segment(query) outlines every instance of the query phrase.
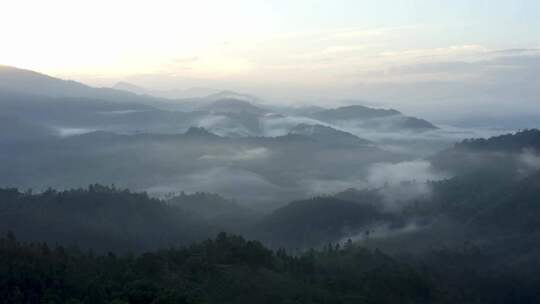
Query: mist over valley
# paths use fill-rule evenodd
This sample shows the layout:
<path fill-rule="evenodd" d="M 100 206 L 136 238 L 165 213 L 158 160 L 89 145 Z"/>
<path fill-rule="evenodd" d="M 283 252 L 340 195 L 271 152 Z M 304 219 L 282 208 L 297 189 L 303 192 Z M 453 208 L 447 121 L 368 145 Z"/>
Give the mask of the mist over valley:
<path fill-rule="evenodd" d="M 0 26 L 0 304 L 455 304 L 540 304 L 540 66 L 540 2 L 534 0 L 482 1 L 230 0 L 125 1 L 21 0 L 2 4 Z"/>

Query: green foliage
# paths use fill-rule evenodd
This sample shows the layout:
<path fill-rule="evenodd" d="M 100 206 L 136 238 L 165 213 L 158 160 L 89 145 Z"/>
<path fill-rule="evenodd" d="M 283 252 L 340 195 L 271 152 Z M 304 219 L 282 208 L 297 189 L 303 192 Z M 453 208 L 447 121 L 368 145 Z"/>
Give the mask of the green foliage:
<path fill-rule="evenodd" d="M 259 237 L 273 244 L 279 246 L 284 246 L 290 248 L 307 248 L 316 246 L 339 239 L 345 234 L 356 231 L 360 228 L 375 221 L 384 219 L 388 217 L 371 204 L 364 204 L 348 201 L 333 197 L 318 197 L 316 198 L 293 202 L 283 207 L 278 209 L 268 216 L 258 225 Z"/>
<path fill-rule="evenodd" d="M 83 248 L 89 248 L 102 252 L 113 250 L 122 252 L 147 250 L 174 245 L 186 244 L 203 239 L 215 233 L 205 224 L 180 207 L 168 205 L 163 201 L 151 198 L 145 193 L 133 193 L 126 190 L 96 184 L 84 189 L 60 191 L 49 189 L 41 193 L 23 193 L 15 189 L 0 189 L 0 230 L 15 230 L 21 239 L 31 241 L 44 241 L 72 246 L 77 245 Z"/>
<path fill-rule="evenodd" d="M 147 253 L 137 256 L 98 255 L 60 247 L 50 248 L 44 244 L 20 244 L 12 235 L 0 238 L 0 299 L 10 299 L 10 303 L 194 303 L 351 303 L 360 299 L 365 303 L 390 303 L 398 298 L 403 303 L 422 303 L 429 300 L 429 281 L 412 268 L 401 264 L 382 254 L 354 248 L 342 249 L 332 245 L 323 251 L 312 251 L 300 256 L 289 255 L 283 250 L 273 252 L 256 241 L 247 241 L 237 236 L 220 233 L 217 238 L 194 244 L 182 249 L 170 249 Z"/>
<path fill-rule="evenodd" d="M 513 134 L 508 134 L 492 137 L 488 139 L 469 139 L 455 145 L 455 149 L 464 149 L 480 151 L 495 151 L 520 152 L 524 148 L 535 149 L 540 150 L 540 130 L 536 129 L 526 129 Z"/>

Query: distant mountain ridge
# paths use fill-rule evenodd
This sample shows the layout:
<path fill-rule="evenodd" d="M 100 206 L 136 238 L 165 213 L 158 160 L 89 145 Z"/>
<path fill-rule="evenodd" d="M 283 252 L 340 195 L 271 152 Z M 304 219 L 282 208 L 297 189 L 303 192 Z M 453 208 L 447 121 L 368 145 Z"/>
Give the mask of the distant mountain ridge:
<path fill-rule="evenodd" d="M 210 132 L 204 128 L 200 127 L 190 127 L 183 135 L 188 137 L 195 138 L 199 138 L 216 139 L 221 137 L 217 135 L 211 132 Z"/>
<path fill-rule="evenodd" d="M 71 97 L 97 99 L 115 102 L 128 102 L 148 104 L 162 102 L 163 100 L 159 98 L 151 96 L 143 96 L 130 92 L 109 88 L 96 88 L 71 80 L 64 80 L 29 70 L 20 69 L 6 66 L 0 66 L 0 89 L 2 90 L 55 98 L 66 98 Z"/>
<path fill-rule="evenodd" d="M 277 247 L 284 246 L 290 246 L 307 247 L 320 246 L 326 243 L 334 241 L 349 233 L 353 233 L 369 224 L 386 217 L 382 213 L 373 206 L 368 204 L 361 204 L 332 197 L 316 197 L 316 198 L 294 201 L 276 210 L 267 216 L 259 223 L 258 230 L 261 238 L 267 241 Z"/>
<path fill-rule="evenodd" d="M 150 95 L 150 91 L 149 91 L 142 87 L 126 82 L 124 82 L 123 81 L 115 84 L 112 88 L 115 89 L 126 91 L 138 94 L 143 94 Z"/>
<path fill-rule="evenodd" d="M 290 130 L 289 134 L 302 135 L 322 142 L 326 142 L 332 144 L 343 144 L 345 145 L 354 144 L 367 145 L 372 143 L 367 140 L 347 132 L 338 130 L 331 127 L 320 125 L 312 125 L 303 123 L 296 126 Z"/>
<path fill-rule="evenodd" d="M 249 102 L 241 99 L 233 98 L 223 98 L 215 101 L 209 104 L 201 106 L 199 109 L 200 110 L 215 112 L 220 113 L 232 113 L 236 114 L 245 113 L 262 115 L 268 113 L 268 111 L 256 106 Z"/>
<path fill-rule="evenodd" d="M 479 172 L 486 175 L 498 176 L 511 175 L 509 172 L 513 172 L 517 169 L 522 175 L 540 169 L 540 134 L 540 130 L 536 129 L 530 129 L 508 134 L 488 138 L 468 139 L 464 140 L 445 150 L 441 151 L 430 158 L 432 163 L 436 166 L 445 170 L 460 173 L 479 174 Z"/>
<path fill-rule="evenodd" d="M 209 96 L 214 94 L 218 94 L 223 91 L 218 89 L 198 87 L 189 88 L 185 89 L 161 90 L 151 90 L 125 81 L 121 81 L 112 86 L 113 89 L 117 89 L 127 91 L 138 94 L 147 95 L 170 99 L 198 98 Z"/>
<path fill-rule="evenodd" d="M 310 117 L 329 123 L 354 123 L 359 124 L 367 128 L 374 128 L 382 130 L 412 130 L 416 131 L 437 129 L 437 127 L 431 123 L 423 119 L 403 115 L 401 112 L 394 109 L 382 109 L 372 108 L 360 105 L 351 105 L 333 109 L 329 109 L 316 112 L 310 114 Z"/>
<path fill-rule="evenodd" d="M 94 88 L 75 81 L 63 80 L 32 71 L 3 66 L 0 69 L 0 109 L 3 113 L 28 119 L 31 112 L 34 124 L 55 124 L 47 127 L 60 128 L 103 130 L 124 133 L 183 133 L 191 127 L 203 127 L 211 132 L 225 137 L 268 136 L 285 135 L 289 133 L 302 133 L 306 137 L 306 132 L 317 131 L 309 136 L 332 143 L 359 142 L 351 136 L 360 135 L 365 130 L 380 132 L 423 131 L 437 129 L 434 125 L 420 118 L 409 117 L 394 109 L 377 109 L 359 105 L 355 105 L 332 109 L 323 109 L 319 107 L 308 107 L 298 108 L 290 107 L 266 106 L 258 97 L 231 91 L 218 91 L 204 97 L 199 97 L 173 100 L 149 95 L 150 91 L 129 83 L 121 82 L 113 88 Z M 338 130 L 348 130 L 350 136 Z M 319 125 L 313 128 L 302 124 Z"/>
<path fill-rule="evenodd" d="M 377 109 L 359 105 L 351 105 L 333 109 L 329 109 L 316 112 L 312 114 L 313 117 L 320 119 L 324 121 L 333 120 L 365 119 L 383 117 L 395 115 L 399 115 L 402 113 L 393 109 Z"/>
<path fill-rule="evenodd" d="M 478 151 L 512 151 L 519 152 L 524 149 L 530 148 L 540 151 L 540 129 L 527 129 L 511 134 L 506 134 L 485 139 L 468 139 L 456 144 L 455 149 L 466 149 Z"/>

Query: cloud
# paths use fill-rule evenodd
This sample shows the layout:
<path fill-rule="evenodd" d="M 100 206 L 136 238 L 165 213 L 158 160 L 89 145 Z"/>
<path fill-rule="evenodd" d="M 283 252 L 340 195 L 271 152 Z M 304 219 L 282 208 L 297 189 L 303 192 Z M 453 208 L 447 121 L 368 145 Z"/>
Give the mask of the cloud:
<path fill-rule="evenodd" d="M 208 114 L 201 118 L 195 123 L 197 127 L 201 127 L 206 129 L 218 135 L 223 136 L 247 136 L 254 135 L 247 128 L 237 121 L 226 116 L 227 115 L 212 114 Z"/>
<path fill-rule="evenodd" d="M 368 181 L 372 186 L 381 187 L 386 185 L 393 186 L 399 185 L 405 182 L 424 182 L 432 180 L 438 180 L 445 177 L 433 169 L 430 162 L 423 160 L 417 160 L 415 161 L 409 161 L 397 163 L 379 163 L 372 165 L 369 171 Z"/>
<path fill-rule="evenodd" d="M 198 171 L 176 177 L 176 182 L 165 185 L 158 185 L 144 189 L 148 192 L 155 195 L 161 195 L 173 192 L 186 191 L 187 193 L 204 191 L 202 192 L 218 193 L 223 196 L 236 199 L 241 203 L 247 204 L 253 207 L 257 204 L 264 203 L 274 200 L 280 195 L 280 189 L 262 176 L 256 173 L 250 171 L 237 168 L 227 167 L 214 167 L 214 168 L 198 170 Z"/>
<path fill-rule="evenodd" d="M 231 153 L 211 154 L 207 154 L 200 157 L 199 159 L 204 160 L 209 160 L 232 161 L 239 161 L 258 160 L 267 158 L 270 152 L 269 150 L 263 147 L 256 147 L 258 148 L 246 149 L 241 149 L 237 151 L 232 151 Z"/>
<path fill-rule="evenodd" d="M 272 137 L 286 135 L 291 129 L 299 124 L 312 124 L 329 125 L 329 124 L 313 119 L 305 117 L 295 116 L 264 116 L 260 121 L 261 126 L 264 136 L 270 136 Z"/>
<path fill-rule="evenodd" d="M 423 160 L 416 160 L 397 163 L 378 163 L 371 166 L 366 179 L 369 186 L 382 189 L 380 191 L 384 199 L 386 209 L 390 211 L 395 211 L 400 209 L 406 204 L 413 200 L 428 197 L 431 193 L 431 188 L 427 182 L 439 180 L 447 178 L 447 174 L 435 170 L 432 166 L 430 162 Z"/>
<path fill-rule="evenodd" d="M 524 149 L 517 157 L 519 167 L 518 169 L 518 173 L 521 177 L 525 177 L 531 174 L 540 170 L 540 155 L 535 150 L 531 149 Z"/>
<path fill-rule="evenodd" d="M 383 58 L 392 58 L 392 60 L 375 69 L 362 69 L 357 73 L 352 75 L 365 82 L 409 82 L 421 80 L 427 81 L 440 80 L 458 80 L 474 78 L 485 81 L 491 79 L 503 72 L 508 77 L 508 71 L 524 69 L 537 72 L 540 65 L 540 49 L 531 49 L 520 51 L 489 51 L 485 47 L 474 45 L 464 45 L 445 48 L 410 50 L 399 52 L 384 52 L 379 55 Z M 512 80 L 512 76 L 505 80 Z"/>
<path fill-rule="evenodd" d="M 308 196 L 314 196 L 331 194 L 340 192 L 351 188 L 360 189 L 368 188 L 369 186 L 366 181 L 362 178 L 342 179 L 322 179 L 306 178 L 300 182 L 300 186 L 306 194 Z"/>
<path fill-rule="evenodd" d="M 55 130 L 60 137 L 67 137 L 72 136 L 85 134 L 93 132 L 94 132 L 98 129 L 84 128 L 78 128 L 60 127 L 56 127 Z"/>
<path fill-rule="evenodd" d="M 361 189 L 378 189 L 383 199 L 381 207 L 386 211 L 393 212 L 398 211 L 413 201 L 419 199 L 428 198 L 431 194 L 431 187 L 428 181 L 435 181 L 444 179 L 450 176 L 444 172 L 441 172 L 434 169 L 429 161 L 422 160 L 416 160 L 394 163 L 376 163 L 369 166 L 367 172 L 354 176 L 339 178 L 320 178 L 306 177 L 299 182 L 299 186 L 306 195 L 315 196 L 336 193 L 343 191 L 350 188 Z"/>
<path fill-rule="evenodd" d="M 441 57 L 446 59 L 450 57 L 459 57 L 482 54 L 488 51 L 488 49 L 481 45 L 474 45 L 455 45 L 446 47 L 432 48 L 411 49 L 400 51 L 388 51 L 380 53 L 379 56 L 388 58 L 409 59 L 433 59 Z"/>
<path fill-rule="evenodd" d="M 383 239 L 402 236 L 408 234 L 415 233 L 428 227 L 425 225 L 422 226 L 415 222 L 410 222 L 400 228 L 394 227 L 389 223 L 377 223 L 366 227 L 359 233 L 349 236 L 342 238 L 339 242 L 343 244 L 347 242 L 349 239 L 356 243 L 357 242 L 363 242 L 376 239 Z"/>

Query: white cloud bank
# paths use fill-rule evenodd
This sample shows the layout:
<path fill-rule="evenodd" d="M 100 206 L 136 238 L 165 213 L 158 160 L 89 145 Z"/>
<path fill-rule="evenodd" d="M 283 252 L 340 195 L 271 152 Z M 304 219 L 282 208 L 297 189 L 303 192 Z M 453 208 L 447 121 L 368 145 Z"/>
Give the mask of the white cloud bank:
<path fill-rule="evenodd" d="M 435 170 L 432 166 L 430 162 L 423 160 L 416 160 L 397 163 L 378 163 L 371 166 L 367 179 L 368 185 L 375 188 L 382 188 L 381 193 L 383 196 L 385 204 L 385 208 L 391 211 L 400 209 L 407 203 L 413 200 L 428 197 L 431 193 L 431 188 L 427 182 L 441 180 L 449 177 L 447 174 Z"/>

